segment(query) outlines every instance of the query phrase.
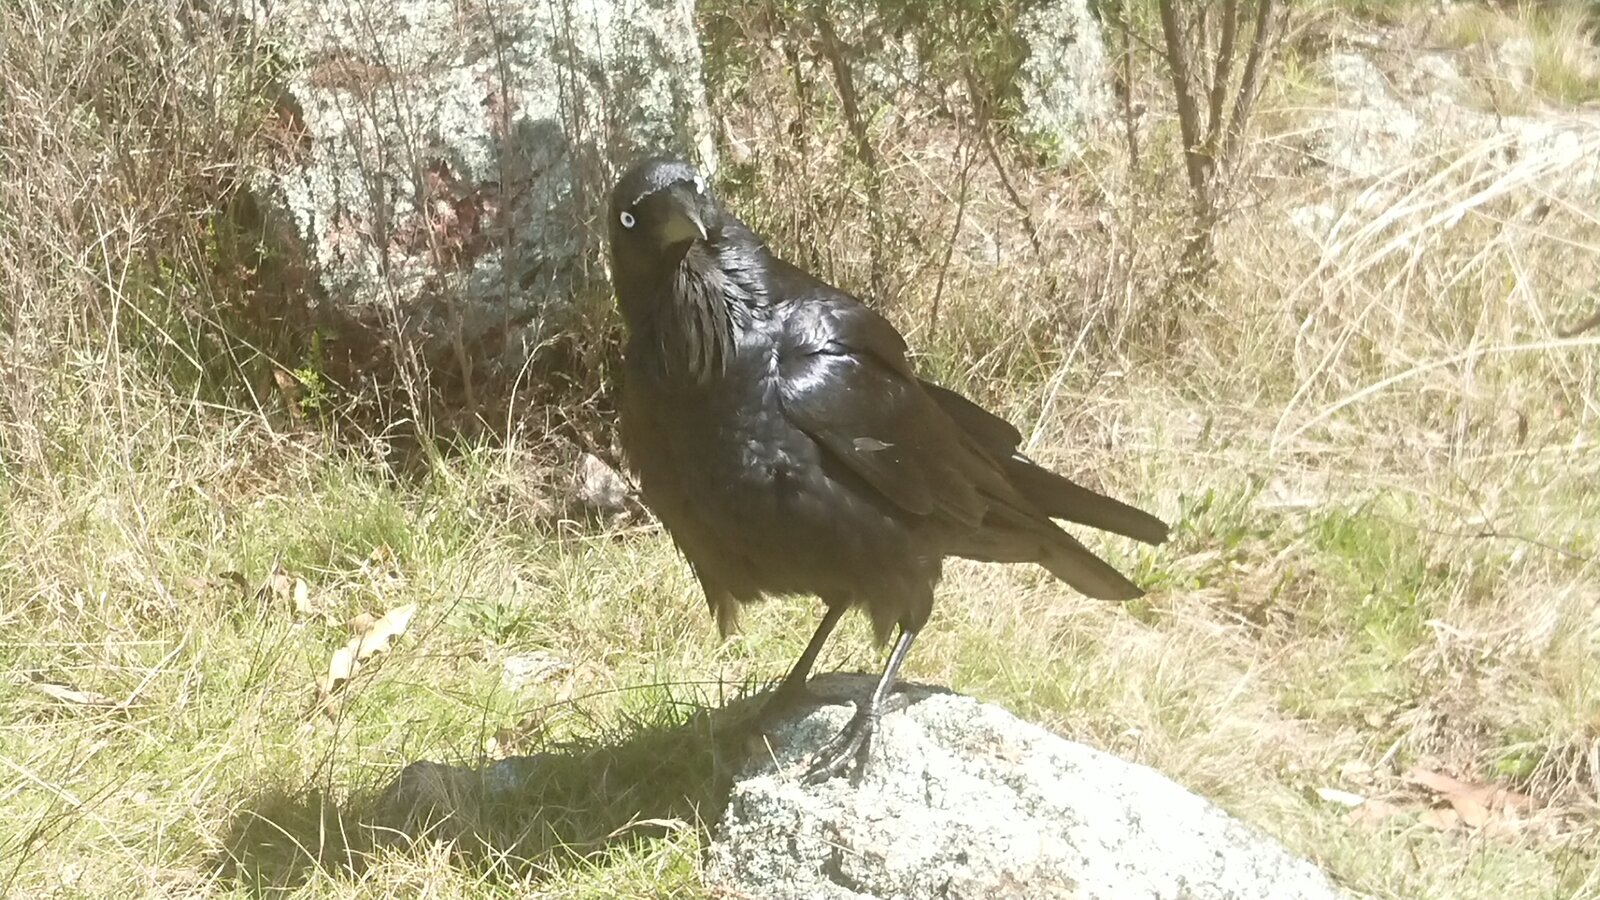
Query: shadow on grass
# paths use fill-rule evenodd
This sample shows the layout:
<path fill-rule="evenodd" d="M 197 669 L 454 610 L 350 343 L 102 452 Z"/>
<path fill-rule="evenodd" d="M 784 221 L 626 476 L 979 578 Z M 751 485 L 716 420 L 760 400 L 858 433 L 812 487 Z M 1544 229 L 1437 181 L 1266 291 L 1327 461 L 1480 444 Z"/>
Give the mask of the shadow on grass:
<path fill-rule="evenodd" d="M 659 839 L 690 826 L 707 832 L 719 820 L 731 781 L 743 759 L 749 713 L 762 698 L 753 696 L 719 709 L 662 710 L 654 722 L 635 719 L 591 738 L 551 745 L 546 751 L 474 767 L 416 761 L 386 786 L 355 790 L 339 802 L 315 788 L 270 790 L 244 800 L 236 812 L 214 864 L 226 880 L 255 895 L 269 895 L 297 887 L 318 873 L 358 877 L 378 853 L 446 847 L 456 864 L 494 878 L 544 878 L 584 864 L 600 854 Z"/>

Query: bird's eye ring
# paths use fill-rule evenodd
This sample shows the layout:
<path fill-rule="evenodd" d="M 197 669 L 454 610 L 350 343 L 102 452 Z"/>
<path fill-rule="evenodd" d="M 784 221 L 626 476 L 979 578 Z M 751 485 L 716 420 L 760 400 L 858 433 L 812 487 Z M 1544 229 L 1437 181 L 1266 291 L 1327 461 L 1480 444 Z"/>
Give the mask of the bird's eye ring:
<path fill-rule="evenodd" d="M 621 224 L 624 228 L 631 229 L 636 225 L 636 219 L 634 215 L 627 211 L 622 211 L 619 218 Z"/>

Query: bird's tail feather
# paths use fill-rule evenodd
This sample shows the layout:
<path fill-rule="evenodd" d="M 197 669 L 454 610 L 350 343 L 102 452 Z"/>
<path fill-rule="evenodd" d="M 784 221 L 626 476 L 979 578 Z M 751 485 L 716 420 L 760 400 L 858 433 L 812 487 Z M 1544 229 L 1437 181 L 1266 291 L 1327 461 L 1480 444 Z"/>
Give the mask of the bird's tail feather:
<path fill-rule="evenodd" d="M 1061 531 L 1052 543 L 1045 557 L 1038 562 L 1054 575 L 1078 591 L 1094 599 L 1109 600 L 1130 600 L 1143 596 L 1143 591 L 1109 564 L 1099 558 L 1075 538 Z"/>
<path fill-rule="evenodd" d="M 1039 510 L 1049 516 L 1115 533 L 1150 544 L 1159 544 L 1167 540 L 1169 529 L 1167 524 L 1148 513 L 1092 490 L 1047 470 L 1018 454 L 1005 461 L 1006 474 L 1011 484 Z"/>

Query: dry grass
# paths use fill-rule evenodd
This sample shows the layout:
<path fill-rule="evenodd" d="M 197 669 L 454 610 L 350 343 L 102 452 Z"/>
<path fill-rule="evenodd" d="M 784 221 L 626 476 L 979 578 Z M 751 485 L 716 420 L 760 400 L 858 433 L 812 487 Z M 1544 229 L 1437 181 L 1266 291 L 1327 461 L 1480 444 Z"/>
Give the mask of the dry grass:
<path fill-rule="evenodd" d="M 818 59 L 812 96 L 800 99 L 762 20 L 737 14 L 711 23 L 744 63 L 718 74 L 712 100 L 728 117 L 723 193 L 790 256 L 874 297 L 922 352 L 921 366 L 1007 412 L 1041 457 L 1157 509 L 1179 527 L 1159 552 L 1098 544 L 1153 591 L 1127 607 L 1095 605 L 1030 570 L 953 564 L 908 676 L 947 684 L 1171 775 L 1315 859 L 1355 893 L 1379 897 L 1583 897 L 1600 895 L 1600 527 L 1600 336 L 1563 332 L 1594 312 L 1600 275 L 1600 181 L 1570 179 L 1600 153 L 1600 129 L 1579 122 L 1564 149 L 1514 153 L 1490 141 L 1456 147 L 1368 184 L 1326 184 L 1318 172 L 1259 185 L 1221 236 L 1216 280 L 1188 289 L 1166 278 L 1183 245 L 1182 175 L 1157 126 L 1143 165 L 1130 171 L 1110 140 L 1079 161 L 1046 167 L 1000 133 L 1005 186 L 970 120 L 947 115 L 914 84 L 897 97 L 870 90 L 882 233 L 874 265 L 866 185 Z M 225 188 L 193 189 L 193 174 L 249 160 L 249 111 L 195 99 L 201 72 L 237 73 L 238 50 L 196 39 L 161 91 L 133 90 L 113 50 L 149 60 L 165 19 L 93 6 L 74 15 L 23 4 L 0 13 L 0 294 L 0 561 L 0 889 L 21 896 L 703 895 L 696 862 L 722 770 L 715 721 L 697 712 L 781 672 L 809 634 L 813 604 L 763 604 L 732 642 L 718 642 L 690 579 L 661 532 L 641 524 L 611 530 L 553 519 L 527 483 L 542 461 L 515 447 L 464 447 L 398 476 L 374 449 L 289 425 L 226 372 L 249 358 L 219 315 L 233 289 L 193 226 Z M 380 786 L 416 759 L 470 762 L 546 749 L 565 762 L 517 808 L 476 808 L 409 849 L 381 832 Z M 1431 830 L 1415 813 L 1363 826 L 1315 790 L 1410 798 L 1414 764 L 1528 793 L 1545 808 L 1506 833 Z M 316 707 L 314 686 L 354 615 L 417 604 L 409 635 L 354 678 L 329 717 Z M 875 668 L 866 624 L 849 620 L 823 666 Z M 506 686 L 505 661 L 540 651 L 569 667 L 524 689 Z M 1318 204 L 1333 212 L 1315 234 L 1292 224 L 1289 211 Z M 306 582 L 306 609 L 270 583 L 276 570 Z M 95 119 L 98 99 L 140 114 Z M 195 110 L 189 129 L 170 129 L 170 109 Z"/>
<path fill-rule="evenodd" d="M 1462 4 L 1427 24 L 1444 45 L 1471 53 L 1474 80 L 1481 86 L 1485 105 L 1504 113 L 1522 112 L 1545 103 L 1560 106 L 1584 105 L 1600 99 L 1600 48 L 1596 45 L 1597 21 L 1593 4 L 1574 0 L 1506 4 Z M 1512 77 L 1513 67 L 1526 70 Z"/>

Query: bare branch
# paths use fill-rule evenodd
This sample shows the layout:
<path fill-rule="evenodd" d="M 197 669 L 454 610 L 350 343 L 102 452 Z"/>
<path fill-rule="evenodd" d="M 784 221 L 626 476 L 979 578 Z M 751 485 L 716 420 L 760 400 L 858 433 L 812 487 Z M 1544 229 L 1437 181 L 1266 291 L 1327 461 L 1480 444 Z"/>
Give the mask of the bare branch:
<path fill-rule="evenodd" d="M 870 253 L 871 283 L 873 295 L 881 300 L 884 292 L 882 204 L 881 199 L 881 176 L 865 119 L 861 113 L 850 64 L 842 42 L 833 26 L 826 2 L 813 6 L 813 19 L 820 35 L 824 53 L 833 71 L 842 110 L 854 143 L 855 156 L 865 170 L 869 203 Z"/>
<path fill-rule="evenodd" d="M 1274 31 L 1272 23 L 1273 0 L 1258 0 L 1257 14 L 1248 57 L 1226 134 L 1222 158 L 1231 163 L 1242 135 L 1254 102 L 1260 91 L 1263 64 L 1269 61 L 1275 49 Z"/>
<path fill-rule="evenodd" d="M 1028 206 L 1009 178 L 994 137 L 986 100 L 979 90 L 979 85 L 975 74 L 969 65 L 965 72 L 968 90 L 977 122 L 978 131 L 988 156 L 1010 200 L 1020 214 L 1032 247 L 1036 254 L 1043 254 L 1042 245 Z"/>
<path fill-rule="evenodd" d="M 1134 111 L 1134 35 L 1124 10 L 1118 4 L 1114 9 L 1102 9 L 1102 14 L 1112 16 L 1110 35 L 1115 35 L 1120 42 L 1117 52 L 1118 71 L 1114 80 L 1115 92 L 1118 98 L 1129 158 L 1129 168 L 1138 169 L 1140 152 L 1137 123 Z"/>
<path fill-rule="evenodd" d="M 1219 141 L 1224 120 L 1224 100 L 1231 81 L 1231 71 L 1234 59 L 1240 0 L 1225 0 L 1216 62 L 1209 90 L 1206 147 L 1214 157 L 1220 148 Z"/>
<path fill-rule="evenodd" d="M 1207 159 L 1201 151 L 1200 140 L 1199 110 L 1193 95 L 1189 64 L 1189 50 L 1185 43 L 1184 33 L 1175 8 L 1174 0 L 1159 0 L 1160 18 L 1165 39 L 1167 60 L 1173 83 L 1181 136 L 1184 146 L 1186 168 L 1189 182 L 1199 204 L 1209 206 L 1210 183 Z"/>

